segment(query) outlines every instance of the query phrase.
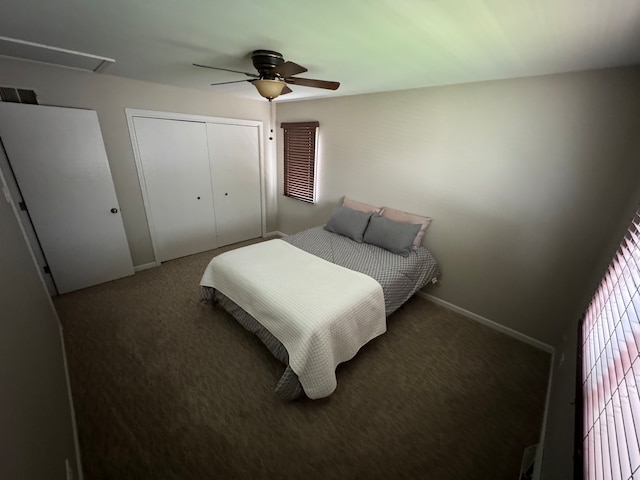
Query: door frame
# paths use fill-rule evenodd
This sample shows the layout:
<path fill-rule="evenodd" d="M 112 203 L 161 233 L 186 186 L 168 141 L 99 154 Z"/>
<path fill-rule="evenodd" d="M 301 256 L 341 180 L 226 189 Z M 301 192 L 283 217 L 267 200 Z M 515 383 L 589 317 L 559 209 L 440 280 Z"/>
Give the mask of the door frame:
<path fill-rule="evenodd" d="M 29 246 L 31 252 L 49 294 L 52 297 L 58 295 L 57 289 L 51 273 L 44 270 L 48 265 L 42 248 L 30 217 L 28 211 L 20 209 L 20 205 L 24 200 L 21 194 L 19 186 L 13 172 L 1 138 L 0 139 L 0 184 L 5 195 L 7 202 L 12 205 Z"/>
<path fill-rule="evenodd" d="M 159 256 L 156 250 L 156 233 L 150 213 L 151 206 L 144 176 L 140 151 L 135 131 L 134 118 L 138 117 L 203 123 L 226 124 L 257 127 L 258 131 L 259 173 L 261 208 L 261 233 L 264 237 L 266 230 L 266 191 L 265 176 L 263 122 L 259 121 L 179 113 L 129 108 L 125 108 L 126 118 L 133 150 L 143 202 L 153 250 L 155 265 L 159 266 L 162 263 L 158 261 Z"/>

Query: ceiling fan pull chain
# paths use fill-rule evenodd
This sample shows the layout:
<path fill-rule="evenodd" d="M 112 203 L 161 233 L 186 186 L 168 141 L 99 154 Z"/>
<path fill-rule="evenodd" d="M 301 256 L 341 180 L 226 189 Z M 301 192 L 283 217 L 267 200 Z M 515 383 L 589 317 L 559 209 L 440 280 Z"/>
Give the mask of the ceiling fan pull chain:
<path fill-rule="evenodd" d="M 269 127 L 270 129 L 269 140 L 273 140 L 273 128 L 275 121 L 275 103 L 270 100 L 272 99 L 269 100 L 270 106 L 270 123 Z"/>

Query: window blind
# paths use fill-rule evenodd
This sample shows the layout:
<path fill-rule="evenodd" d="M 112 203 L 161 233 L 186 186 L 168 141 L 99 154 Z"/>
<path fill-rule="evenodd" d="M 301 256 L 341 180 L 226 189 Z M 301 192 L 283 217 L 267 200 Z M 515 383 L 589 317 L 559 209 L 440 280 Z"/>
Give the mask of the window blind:
<path fill-rule="evenodd" d="M 310 122 L 282 123 L 281 127 L 284 131 L 284 195 L 311 203 L 315 203 L 316 152 L 318 121 Z"/>
<path fill-rule="evenodd" d="M 638 211 L 586 311 L 581 326 L 581 344 L 579 353 L 581 369 L 582 449 L 577 455 L 582 457 L 577 466 L 583 469 L 583 479 L 623 479 L 640 478 L 640 357 L 639 353 L 640 339 L 640 211 Z"/>

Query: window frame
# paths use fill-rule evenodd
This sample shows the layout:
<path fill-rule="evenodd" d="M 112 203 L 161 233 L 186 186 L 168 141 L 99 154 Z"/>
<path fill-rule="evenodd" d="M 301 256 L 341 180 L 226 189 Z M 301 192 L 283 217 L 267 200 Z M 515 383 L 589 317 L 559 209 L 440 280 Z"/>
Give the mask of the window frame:
<path fill-rule="evenodd" d="M 318 137 L 319 121 L 308 121 L 306 122 L 284 122 L 280 124 L 283 131 L 283 156 L 284 160 L 283 175 L 283 195 L 306 203 L 315 204 L 317 188 Z"/>

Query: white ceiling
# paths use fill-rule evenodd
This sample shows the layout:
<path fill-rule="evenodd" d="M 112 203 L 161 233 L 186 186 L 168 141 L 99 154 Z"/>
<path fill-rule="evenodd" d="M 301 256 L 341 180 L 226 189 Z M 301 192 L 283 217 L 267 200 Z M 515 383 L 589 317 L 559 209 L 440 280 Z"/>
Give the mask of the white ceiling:
<path fill-rule="evenodd" d="M 254 72 L 249 55 L 255 49 L 279 50 L 287 59 L 307 67 L 309 71 L 299 76 L 341 82 L 341 87 L 335 92 L 292 85 L 294 92 L 278 99 L 284 101 L 323 96 L 347 95 L 628 65 L 640 64 L 640 0 L 320 0 L 23 0 L 2 0 L 0 4 L 0 35 L 111 58 L 117 61 L 104 72 L 113 75 L 201 89 L 224 91 L 259 99 L 258 94 L 249 83 L 215 86 L 209 83 L 244 79 L 243 75 L 196 68 L 190 64 L 196 63 Z"/>

